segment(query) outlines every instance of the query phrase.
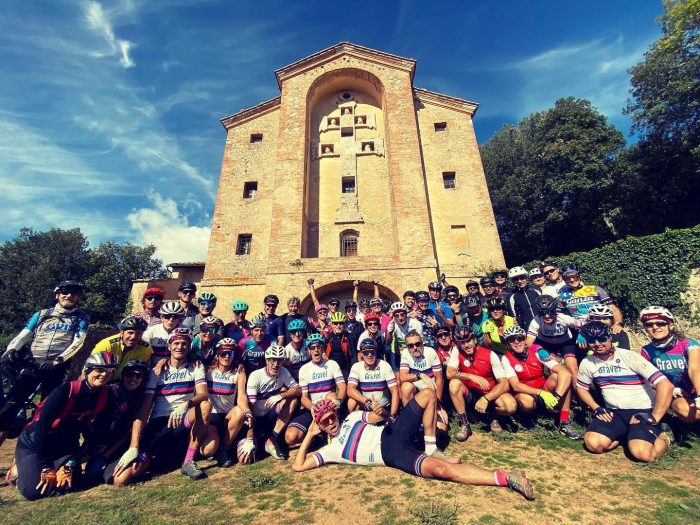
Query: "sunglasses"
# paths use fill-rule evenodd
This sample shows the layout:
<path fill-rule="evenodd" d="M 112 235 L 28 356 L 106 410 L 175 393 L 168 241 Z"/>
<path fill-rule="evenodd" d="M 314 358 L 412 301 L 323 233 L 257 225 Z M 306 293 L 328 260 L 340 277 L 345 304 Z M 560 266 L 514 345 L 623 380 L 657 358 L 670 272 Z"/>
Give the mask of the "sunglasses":
<path fill-rule="evenodd" d="M 376 353 L 378 353 L 374 350 L 363 350 L 362 353 L 365 356 L 376 356 Z"/>
<path fill-rule="evenodd" d="M 308 349 L 311 351 L 312 350 L 320 350 L 322 349 L 322 345 L 319 343 L 315 343 L 311 345 L 308 345 Z"/>
<path fill-rule="evenodd" d="M 380 323 L 372 321 L 366 323 L 366 326 L 379 326 L 380 324 Z"/>
<path fill-rule="evenodd" d="M 172 319 L 178 318 L 180 317 L 176 314 L 161 314 L 160 318 L 169 320 Z"/>
<path fill-rule="evenodd" d="M 162 300 L 161 296 L 151 295 L 149 296 L 144 297 L 144 300 L 148 300 L 153 301 L 158 300 Z"/>
<path fill-rule="evenodd" d="M 510 342 L 522 342 L 526 340 L 526 337 L 524 336 L 514 336 L 509 338 L 505 341 Z"/>
<path fill-rule="evenodd" d="M 222 358 L 231 358 L 233 355 L 233 351 L 229 350 L 221 350 L 223 351 L 219 351 L 217 355 Z"/>
<path fill-rule="evenodd" d="M 123 377 L 127 379 L 139 379 L 144 377 L 144 373 L 140 371 L 133 371 L 123 374 Z"/>
<path fill-rule="evenodd" d="M 608 341 L 610 339 L 609 336 L 601 336 L 591 339 L 586 338 L 586 340 L 587 344 L 591 345 L 604 343 Z"/>
<path fill-rule="evenodd" d="M 494 288 L 494 285 L 492 284 L 484 284 L 483 287 L 484 289 L 493 288 Z"/>
<path fill-rule="evenodd" d="M 218 330 L 216 327 L 211 327 L 213 328 L 206 328 L 201 330 L 201 333 L 206 334 L 214 335 L 215 334 L 219 331 Z"/>
<path fill-rule="evenodd" d="M 91 372 L 96 372 L 99 374 L 111 374 L 113 371 L 113 369 L 109 368 L 100 367 L 96 367 L 91 369 Z"/>
<path fill-rule="evenodd" d="M 496 307 L 490 307 L 487 309 L 491 312 L 500 311 L 505 311 L 505 307 L 501 307 L 500 306 Z"/>
<path fill-rule="evenodd" d="M 201 300 L 197 303 L 201 306 L 212 306 L 216 304 L 216 302 L 214 301 L 201 301 Z"/>
<path fill-rule="evenodd" d="M 644 327 L 647 328 L 654 328 L 665 327 L 669 325 L 669 323 L 661 321 L 657 322 L 650 322 L 644 323 Z"/>
<path fill-rule="evenodd" d="M 328 425 L 332 424 L 337 421 L 337 415 L 332 413 L 325 416 L 320 420 L 319 425 L 322 427 L 328 426 Z"/>
<path fill-rule="evenodd" d="M 265 304 L 265 308 L 274 308 L 278 305 L 276 304 Z"/>
<path fill-rule="evenodd" d="M 345 324 L 345 322 L 336 322 L 332 323 L 334 326 L 343 327 Z"/>
<path fill-rule="evenodd" d="M 408 349 L 419 348 L 423 347 L 423 343 L 421 342 L 418 342 L 414 343 L 407 343 L 406 346 Z"/>
<path fill-rule="evenodd" d="M 436 337 L 439 338 L 445 338 L 450 337 L 451 334 L 448 332 L 443 332 L 436 334 Z"/>
<path fill-rule="evenodd" d="M 542 273 L 546 276 L 551 274 L 557 271 L 557 269 L 555 268 L 551 268 L 553 269 L 546 270 Z"/>
<path fill-rule="evenodd" d="M 526 276 L 516 276 L 514 279 L 515 281 L 528 280 L 528 277 Z"/>
<path fill-rule="evenodd" d="M 556 310 L 542 310 L 538 311 L 538 314 L 543 317 L 547 316 L 548 317 L 556 317 Z"/>
<path fill-rule="evenodd" d="M 394 316 L 399 316 L 404 317 L 408 314 L 406 312 L 400 311 L 396 311 L 398 312 L 394 312 Z"/>
<path fill-rule="evenodd" d="M 192 296 L 196 294 L 195 293 L 194 291 L 189 291 L 189 290 L 187 291 L 182 291 L 180 292 L 184 295 Z"/>
<path fill-rule="evenodd" d="M 289 334 L 294 335 L 301 336 L 305 334 L 305 331 L 303 330 L 294 330 L 289 332 L 291 333 Z"/>

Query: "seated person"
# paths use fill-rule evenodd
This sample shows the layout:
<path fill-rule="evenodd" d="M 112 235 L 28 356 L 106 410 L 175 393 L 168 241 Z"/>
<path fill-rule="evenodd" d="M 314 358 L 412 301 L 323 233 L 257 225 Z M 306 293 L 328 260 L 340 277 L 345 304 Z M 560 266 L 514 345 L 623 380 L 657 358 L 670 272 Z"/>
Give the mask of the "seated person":
<path fill-rule="evenodd" d="M 117 325 L 121 333 L 103 339 L 97 343 L 92 351 L 93 354 L 108 351 L 113 353 L 117 358 L 119 362 L 119 366 L 113 374 L 113 380 L 118 382 L 121 377 L 121 371 L 126 363 L 133 360 L 143 361 L 148 363 L 153 351 L 150 345 L 142 339 L 144 333 L 148 326 L 147 322 L 140 317 L 134 316 L 128 316 Z"/>
<path fill-rule="evenodd" d="M 362 361 L 355 363 L 351 369 L 348 381 L 348 410 L 353 411 L 358 409 L 375 412 L 385 418 L 395 418 L 398 412 L 400 398 L 396 379 L 390 365 L 386 362 L 377 358 L 377 344 L 373 339 L 367 338 L 360 343 Z"/>

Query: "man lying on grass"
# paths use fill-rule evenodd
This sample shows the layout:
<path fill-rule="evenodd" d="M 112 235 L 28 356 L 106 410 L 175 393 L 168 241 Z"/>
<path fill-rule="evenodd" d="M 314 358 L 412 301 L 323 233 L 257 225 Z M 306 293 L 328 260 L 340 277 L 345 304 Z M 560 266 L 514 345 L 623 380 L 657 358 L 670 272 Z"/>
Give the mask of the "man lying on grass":
<path fill-rule="evenodd" d="M 470 485 L 503 486 L 521 494 L 530 501 L 535 497 L 531 483 L 522 472 L 489 471 L 463 462 L 458 458 L 441 458 L 430 456 L 415 448 L 412 439 L 422 423 L 428 435 L 431 428 L 435 431 L 437 398 L 434 390 L 424 389 L 417 393 L 404 409 L 395 422 L 386 426 L 374 425 L 383 421 L 383 417 L 374 412 L 357 411 L 350 413 L 343 423 L 339 423 L 336 405 L 329 400 L 320 400 L 314 407 L 314 419 L 300 447 L 293 466 L 294 472 L 301 472 L 319 467 L 327 463 L 342 463 L 375 466 L 389 466 L 417 476 L 447 480 Z M 322 430 L 331 438 L 329 443 L 314 453 L 308 453 L 312 441 Z"/>

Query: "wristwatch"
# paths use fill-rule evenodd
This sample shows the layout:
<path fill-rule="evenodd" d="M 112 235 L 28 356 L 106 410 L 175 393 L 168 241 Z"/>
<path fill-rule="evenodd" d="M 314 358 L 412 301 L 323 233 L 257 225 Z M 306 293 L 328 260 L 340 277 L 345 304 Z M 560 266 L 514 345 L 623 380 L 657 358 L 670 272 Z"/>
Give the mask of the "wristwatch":
<path fill-rule="evenodd" d="M 416 375 L 417 380 L 420 380 L 421 378 L 421 374 L 422 376 L 421 372 L 417 372 Z"/>

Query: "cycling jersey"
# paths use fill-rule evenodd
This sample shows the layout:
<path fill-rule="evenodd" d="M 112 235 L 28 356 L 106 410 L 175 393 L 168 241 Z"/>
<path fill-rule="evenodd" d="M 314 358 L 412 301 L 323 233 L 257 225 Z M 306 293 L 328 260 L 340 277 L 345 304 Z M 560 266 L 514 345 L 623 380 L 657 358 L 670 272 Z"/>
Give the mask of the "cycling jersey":
<path fill-rule="evenodd" d="M 93 354 L 103 352 L 112 352 L 117 357 L 119 364 L 113 375 L 113 379 L 119 380 L 121 376 L 121 372 L 125 364 L 131 360 L 139 360 L 148 363 L 153 352 L 150 344 L 142 340 L 138 341 L 134 348 L 129 349 L 125 349 L 120 333 L 103 339 L 97 343 L 91 353 Z"/>
<path fill-rule="evenodd" d="M 578 319 L 585 320 L 591 307 L 597 304 L 607 305 L 613 303 L 612 299 L 606 291 L 599 287 L 594 285 L 582 285 L 578 288 L 574 289 L 567 285 L 563 286 L 560 290 L 558 296 L 560 300 L 570 315 Z"/>
<path fill-rule="evenodd" d="M 218 368 L 207 369 L 206 376 L 209 399 L 212 405 L 212 413 L 228 414 L 236 405 L 237 401 L 237 390 L 239 375 L 237 367 L 235 367 L 224 373 Z"/>
<path fill-rule="evenodd" d="M 542 344 L 550 343 L 556 345 L 568 342 L 574 337 L 571 328 L 579 329 L 582 325 L 582 321 L 565 314 L 557 313 L 554 321 L 550 324 L 545 323 L 541 316 L 537 316 L 531 321 L 527 330 L 527 335 L 534 337 L 540 340 Z"/>
<path fill-rule="evenodd" d="M 291 388 L 297 385 L 297 383 L 286 368 L 280 367 L 278 372 L 275 376 L 270 376 L 265 368 L 256 370 L 249 376 L 246 388 L 246 392 L 250 402 L 254 405 L 255 415 L 259 417 L 266 415 L 271 409 L 265 407 L 265 400 L 276 395 L 281 394 L 283 387 Z"/>
<path fill-rule="evenodd" d="M 454 319 L 455 315 L 449 304 L 445 301 L 441 300 L 437 301 L 430 300 L 428 304 L 428 310 L 442 323 L 444 323 L 437 310 L 439 305 L 441 310 L 443 317 L 444 315 L 445 320 Z"/>
<path fill-rule="evenodd" d="M 469 356 L 462 352 L 457 347 L 453 350 L 447 363 L 447 366 L 460 372 L 475 375 L 481 377 L 487 381 L 489 385 L 487 389 L 482 388 L 479 384 L 469 380 L 461 380 L 468 389 L 483 393 L 489 392 L 496 384 L 498 380 L 506 377 L 501 361 L 497 354 L 491 350 L 485 347 L 477 346 L 473 354 Z"/>
<path fill-rule="evenodd" d="M 700 344 L 696 340 L 684 338 L 678 338 L 675 343 L 670 349 L 662 349 L 651 343 L 644 346 L 641 351 L 641 356 L 653 364 L 657 368 L 672 382 L 675 387 L 679 387 L 688 392 L 694 392 L 695 390 L 688 374 L 688 362 L 690 353 L 700 351 Z"/>
<path fill-rule="evenodd" d="M 402 351 L 406 346 L 405 339 L 406 335 L 409 331 L 414 330 L 422 335 L 423 331 L 423 326 L 418 320 L 411 318 L 407 318 L 405 324 L 401 325 L 394 320 L 394 330 L 392 334 L 395 351 Z"/>
<path fill-rule="evenodd" d="M 523 288 L 518 288 L 511 293 L 508 298 L 508 306 L 520 326 L 527 327 L 535 316 L 535 303 L 540 294 L 540 292 L 529 285 Z"/>
<path fill-rule="evenodd" d="M 507 352 L 501 359 L 506 378 L 517 377 L 519 382 L 531 387 L 539 389 L 543 388 L 546 382 L 545 370 L 552 371 L 559 363 L 548 351 L 533 343 L 528 349 L 527 356 L 523 358 L 511 351 Z"/>
<path fill-rule="evenodd" d="M 325 398 L 328 393 L 336 392 L 337 387 L 341 384 L 345 384 L 345 380 L 341 371 L 340 367 L 335 360 L 327 359 L 318 364 L 309 362 L 302 366 L 299 372 L 299 383 L 302 389 L 302 392 L 308 396 L 312 403 L 315 403 L 321 399 Z"/>
<path fill-rule="evenodd" d="M 547 295 L 554 298 L 558 297 L 560 290 L 566 285 L 565 281 L 561 280 L 554 284 L 549 284 L 543 287 L 542 291 L 542 295 Z"/>
<path fill-rule="evenodd" d="M 363 362 L 358 362 L 353 365 L 349 374 L 348 383 L 356 385 L 361 394 L 366 397 L 375 400 L 382 406 L 387 407 L 391 400 L 389 388 L 397 385 L 394 372 L 387 361 L 377 360 L 375 366 L 370 368 Z"/>
<path fill-rule="evenodd" d="M 607 407 L 617 409 L 629 409 L 648 410 L 652 408 L 655 400 L 655 392 L 651 387 L 664 379 L 664 375 L 655 366 L 638 354 L 629 350 L 617 348 L 607 360 L 601 359 L 594 354 L 584 358 L 580 365 L 576 385 L 588 391 L 592 383 L 600 388 Z"/>
<path fill-rule="evenodd" d="M 318 468 L 327 463 L 339 463 L 375 466 L 384 466 L 381 449 L 382 434 L 384 427 L 370 424 L 367 420 L 368 412 L 360 411 L 354 411 L 344 420 L 338 434 L 329 441 L 331 442 L 312 454 Z"/>
<path fill-rule="evenodd" d="M 462 315 L 462 322 L 464 326 L 470 327 L 473 333 L 477 339 L 481 341 L 483 334 L 483 325 L 488 319 L 488 312 L 486 309 L 482 309 L 478 315 L 473 317 L 468 314 L 468 312 Z"/>
<path fill-rule="evenodd" d="M 150 360 L 150 366 L 153 366 L 161 360 L 169 358 L 168 339 L 172 330 L 166 330 L 163 324 L 158 324 L 147 328 L 142 337 L 142 340 L 151 345 L 152 353 Z"/>
<path fill-rule="evenodd" d="M 146 311 L 142 311 L 132 315 L 140 318 L 144 320 L 148 323 L 148 326 L 151 326 L 162 323 L 159 312 L 152 314 Z"/>
<path fill-rule="evenodd" d="M 494 320 L 489 318 L 484 323 L 482 327 L 484 334 L 488 334 L 491 340 L 491 345 L 492 349 L 500 354 L 505 354 L 508 350 L 506 343 L 501 340 L 499 329 Z M 514 318 L 508 315 L 504 315 L 502 329 L 504 330 L 517 324 Z"/>
<path fill-rule="evenodd" d="M 188 363 L 178 368 L 172 367 L 170 363 L 166 363 L 158 377 L 152 370 L 146 386 L 146 394 L 155 394 L 155 402 L 151 414 L 151 419 L 169 416 L 174 408 L 182 403 L 187 402 L 195 396 L 195 390 L 197 385 L 206 385 L 206 377 L 203 365 Z"/>
<path fill-rule="evenodd" d="M 415 318 L 423 327 L 422 338 L 425 345 L 434 348 L 438 344 L 432 327 L 431 320 L 437 321 L 439 325 L 441 323 L 440 318 L 435 316 L 432 310 L 428 309 L 421 311 L 417 309 L 417 314 Z"/>
<path fill-rule="evenodd" d="M 199 314 L 199 310 L 191 304 L 185 309 L 184 317 L 181 321 L 179 326 L 183 328 L 188 328 L 195 333 L 199 331 L 199 323 L 198 319 Z"/>
<path fill-rule="evenodd" d="M 298 350 L 294 348 L 293 344 L 290 342 L 285 348 L 287 358 L 285 362 L 285 366 L 291 374 L 294 379 L 298 381 L 299 371 L 302 366 L 310 361 L 310 355 L 306 344 L 303 342 Z"/>
<path fill-rule="evenodd" d="M 196 360 L 202 362 L 205 368 L 211 366 L 216 356 L 216 343 L 219 341 L 218 336 L 215 336 L 214 340 L 209 344 L 208 348 L 204 348 L 199 334 L 193 338 L 190 351 L 188 356 L 191 362 Z"/>
<path fill-rule="evenodd" d="M 270 341 L 264 337 L 258 344 L 252 336 L 248 336 L 238 341 L 238 346 L 239 350 L 238 355 L 244 365 L 247 374 L 249 375 L 255 370 L 265 367 L 265 351 L 270 345 Z"/>
<path fill-rule="evenodd" d="M 36 312 L 30 319 L 25 327 L 31 340 L 31 353 L 37 361 L 53 360 L 59 357 L 68 358 L 75 354 L 81 347 L 89 326 L 89 316 L 81 310 L 76 309 L 69 311 L 57 304 L 53 308 Z"/>
<path fill-rule="evenodd" d="M 424 346 L 422 356 L 416 358 L 405 348 L 401 353 L 400 370 L 407 370 L 410 374 L 415 374 L 419 372 L 428 376 L 434 378 L 436 373 L 442 372 L 442 366 L 435 350 L 430 347 Z M 427 386 L 422 379 L 412 383 L 419 391 Z"/>

